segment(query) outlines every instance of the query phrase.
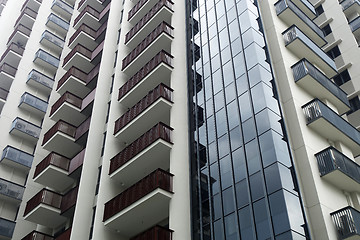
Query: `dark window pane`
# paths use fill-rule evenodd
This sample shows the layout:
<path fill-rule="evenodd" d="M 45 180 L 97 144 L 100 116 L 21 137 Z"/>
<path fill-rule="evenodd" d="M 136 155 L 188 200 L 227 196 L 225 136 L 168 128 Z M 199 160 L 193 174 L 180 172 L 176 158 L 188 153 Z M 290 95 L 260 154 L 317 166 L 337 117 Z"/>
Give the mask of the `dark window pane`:
<path fill-rule="evenodd" d="M 245 156 L 243 150 L 243 148 L 240 148 L 238 149 L 232 153 L 233 163 L 234 170 L 234 174 L 235 182 L 238 182 L 246 178 L 246 173 Z"/>
<path fill-rule="evenodd" d="M 260 170 L 261 168 L 261 162 L 260 157 L 257 140 L 256 139 L 252 141 L 245 145 L 247 162 L 248 164 L 248 169 L 249 175 L 250 175 Z"/>
<path fill-rule="evenodd" d="M 230 215 L 226 217 L 225 216 L 224 222 L 225 220 L 225 232 L 226 240 L 236 240 L 240 239 L 240 238 L 237 225 L 236 216 L 234 213 Z"/>
<path fill-rule="evenodd" d="M 250 210 L 249 206 L 239 210 L 239 222 L 240 227 L 241 239 L 248 240 L 256 240 L 255 233 L 253 222 L 252 214 Z"/>
<path fill-rule="evenodd" d="M 245 179 L 239 182 L 235 185 L 236 189 L 236 193 L 237 203 L 238 208 L 241 208 L 249 204 L 249 200 L 250 198 L 249 193 L 247 180 Z"/>
<path fill-rule="evenodd" d="M 235 211 L 235 205 L 233 189 L 231 188 L 229 188 L 223 191 L 223 203 L 224 215 L 227 215 L 232 212 Z"/>

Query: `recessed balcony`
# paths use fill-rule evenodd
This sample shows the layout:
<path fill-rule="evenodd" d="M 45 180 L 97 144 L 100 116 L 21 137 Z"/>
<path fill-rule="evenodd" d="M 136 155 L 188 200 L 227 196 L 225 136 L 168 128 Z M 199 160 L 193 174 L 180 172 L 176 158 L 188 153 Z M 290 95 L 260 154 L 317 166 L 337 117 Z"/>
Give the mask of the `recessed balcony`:
<path fill-rule="evenodd" d="M 51 78 L 33 69 L 29 74 L 27 80 L 27 84 L 49 95 L 50 94 L 54 84 L 54 79 Z"/>
<path fill-rule="evenodd" d="M 73 26 L 76 29 L 80 26 L 85 23 L 88 25 L 92 26 L 93 28 L 97 29 L 99 28 L 101 24 L 99 21 L 100 12 L 88 5 L 79 13 L 79 15 L 75 18 Z"/>
<path fill-rule="evenodd" d="M 39 192 L 27 202 L 25 209 L 24 215 L 24 219 L 28 221 L 52 228 L 55 228 L 66 222 L 66 217 L 59 214 L 61 213 L 60 206 L 61 208 L 62 195 L 47 189 L 44 189 Z"/>
<path fill-rule="evenodd" d="M 49 151 L 53 151 L 63 155 L 68 158 L 71 158 L 81 150 L 81 146 L 75 143 L 76 127 L 72 125 L 61 120 L 59 120 L 54 126 L 45 133 L 42 145 L 44 149 Z"/>
<path fill-rule="evenodd" d="M 26 0 L 21 9 L 21 11 L 25 8 L 27 7 L 31 9 L 36 12 L 38 12 L 39 9 L 42 2 L 42 0 Z"/>
<path fill-rule="evenodd" d="M 75 32 L 70 38 L 69 42 L 69 46 L 70 48 L 74 48 L 77 44 L 80 44 L 86 46 L 90 50 L 94 50 L 98 44 L 99 43 L 95 42 L 97 31 L 93 29 L 84 23 L 75 31 Z"/>
<path fill-rule="evenodd" d="M 65 38 L 68 30 L 69 28 L 69 22 L 67 22 L 61 18 L 56 15 L 52 13 L 48 16 L 48 18 L 46 23 L 46 27 L 47 26 L 58 34 L 63 38 Z"/>
<path fill-rule="evenodd" d="M 318 164 L 320 175 L 323 179 L 329 182 L 340 189 L 350 192 L 355 192 L 359 190 L 360 184 L 360 166 L 354 161 L 350 159 L 343 154 L 332 147 L 330 147 L 316 154 L 315 155 Z"/>
<path fill-rule="evenodd" d="M 31 232 L 27 235 L 20 240 L 56 240 L 51 236 L 37 231 L 33 231 Z"/>
<path fill-rule="evenodd" d="M 172 105 L 172 92 L 173 90 L 162 84 L 161 84 L 151 91 L 142 99 L 136 104 L 126 112 L 115 122 L 114 133 L 115 137 L 119 139 L 120 141 L 131 142 L 136 139 L 153 126 L 158 122 L 162 122 L 168 125 L 170 124 L 170 112 Z"/>
<path fill-rule="evenodd" d="M 11 146 L 6 146 L 3 151 L 1 159 L 1 164 L 2 164 L 13 167 L 13 168 L 18 169 L 24 171 L 28 171 L 31 167 L 33 160 L 34 156 L 30 154 L 18 149 Z"/>
<path fill-rule="evenodd" d="M 360 212 L 352 207 L 349 206 L 334 212 L 330 214 L 332 218 L 336 228 L 338 235 L 338 239 L 345 240 L 356 240 L 360 238 Z"/>
<path fill-rule="evenodd" d="M 78 4 L 77 10 L 80 12 L 87 6 L 91 6 L 91 7 L 99 12 L 101 12 L 103 10 L 104 6 L 102 5 L 105 0 L 81 0 Z"/>
<path fill-rule="evenodd" d="M 296 26 L 292 26 L 285 31 L 283 35 L 285 42 L 285 46 L 295 54 L 299 59 L 305 58 L 312 63 L 318 67 L 329 77 L 333 77 L 337 72 L 336 66 L 334 61 L 320 48 L 311 40 L 300 30 Z"/>
<path fill-rule="evenodd" d="M 85 47 L 80 44 L 79 44 L 74 48 L 73 48 L 69 54 L 65 57 L 63 63 L 63 67 L 65 70 L 69 70 L 70 68 L 74 66 L 78 68 L 83 70 L 85 72 L 89 72 L 92 68 L 93 70 L 94 65 L 91 63 L 92 51 Z"/>
<path fill-rule="evenodd" d="M 129 239 L 132 240 L 145 240 L 143 239 L 150 240 L 160 240 L 161 237 L 161 240 L 172 240 L 172 233 L 173 231 L 164 227 L 160 226 L 155 226 L 151 228 Z"/>
<path fill-rule="evenodd" d="M 140 67 L 137 66 L 143 66 L 161 51 L 163 50 L 167 52 L 171 52 L 171 44 L 173 37 L 173 28 L 166 23 L 167 22 L 163 22 L 155 28 L 142 42 L 125 57 L 122 61 L 122 71 L 128 75 L 132 75 L 136 73 Z"/>
<path fill-rule="evenodd" d="M 32 143 L 32 144 L 36 144 L 38 139 L 40 135 L 41 128 L 40 127 L 33 124 L 18 117 L 12 122 L 10 133 L 10 134 L 24 139 Z"/>
<path fill-rule="evenodd" d="M 15 68 L 18 66 L 24 52 L 25 48 L 14 43 L 11 43 L 8 47 L 3 54 L 0 59 L 0 64 L 4 64 L 5 63 Z"/>
<path fill-rule="evenodd" d="M 36 167 L 34 175 L 34 182 L 36 182 L 43 185 L 62 192 L 73 184 L 74 180 L 68 176 L 68 172 L 70 163 L 70 159 L 56 153 L 52 152 L 43 159 Z"/>
<path fill-rule="evenodd" d="M 22 96 L 20 100 L 19 108 L 23 109 L 38 116 L 42 117 L 45 115 L 48 105 L 48 103 L 26 92 L 22 95 Z"/>
<path fill-rule="evenodd" d="M 53 105 L 51 108 L 50 116 L 52 120 L 57 121 L 61 119 L 73 125 L 77 126 L 86 119 L 86 116 L 82 114 L 81 113 L 82 99 L 68 92 L 65 92 Z"/>
<path fill-rule="evenodd" d="M 103 219 L 105 226 L 109 227 L 118 231 L 120 234 L 128 237 L 136 235 L 167 218 L 169 215 L 169 203 L 172 197 L 172 174 L 160 169 L 158 169 L 118 195 L 105 204 L 104 215 Z"/>
<path fill-rule="evenodd" d="M 109 174 L 111 179 L 115 180 L 125 186 L 130 186 L 139 180 L 152 172 L 158 168 L 165 169 L 169 169 L 170 151 L 172 147 L 171 134 L 172 128 L 162 123 L 158 123 L 116 155 L 110 160 L 110 165 Z"/>
<path fill-rule="evenodd" d="M 290 68 L 292 69 L 295 82 L 313 96 L 322 99 L 326 99 L 336 106 L 340 114 L 345 113 L 350 110 L 350 104 L 348 100 L 347 95 L 340 87 L 328 78 L 322 73 L 313 65 L 308 61 L 306 59 L 302 59 Z"/>
<path fill-rule="evenodd" d="M 12 239 L 12 238 L 16 223 L 13 221 L 7 219 L 1 218 L 0 219 L 0 239 L 8 240 Z"/>
<path fill-rule="evenodd" d="M 335 142 L 341 142 L 351 149 L 354 155 L 356 156 L 360 154 L 360 134 L 358 130 L 332 110 L 318 99 L 314 99 L 302 107 L 305 115 L 306 121 L 308 126 L 320 135 L 329 140 Z"/>
<path fill-rule="evenodd" d="M 0 199 L 13 203 L 19 204 L 21 201 L 22 200 L 25 188 L 25 187 L 9 181 L 4 179 L 0 178 Z"/>
<path fill-rule="evenodd" d="M 65 42 L 65 41 L 52 33 L 46 30 L 45 30 L 41 37 L 40 42 L 42 45 L 50 49 L 60 55 L 63 49 Z"/>
<path fill-rule="evenodd" d="M 350 22 L 349 23 L 351 29 L 355 37 L 358 38 L 360 37 L 360 16 L 359 16 Z"/>
<path fill-rule="evenodd" d="M 358 0 L 345 0 L 340 3 L 342 7 L 344 14 L 349 17 L 355 14 L 360 14 L 360 1 Z"/>
<path fill-rule="evenodd" d="M 36 12 L 28 7 L 25 7 L 22 11 L 20 15 L 16 21 L 14 27 L 15 28 L 20 24 L 28 28 L 28 29 L 32 29 L 32 28 L 37 16 L 37 12 Z"/>
<path fill-rule="evenodd" d="M 41 49 L 39 49 L 35 54 L 34 63 L 44 68 L 50 72 L 51 72 L 54 76 L 59 66 L 60 61 L 59 58 L 56 57 L 45 51 Z"/>
<path fill-rule="evenodd" d="M 0 67 L 0 77 L 1 81 L 0 82 L 0 86 L 1 88 L 7 90 L 8 92 L 10 88 L 17 71 L 17 69 L 13 67 L 6 63 L 3 63 Z"/>
<path fill-rule="evenodd" d="M 170 86 L 171 73 L 173 68 L 172 65 L 172 61 L 173 57 L 169 54 L 164 51 L 161 51 L 152 59 L 147 63 L 135 74 L 119 89 L 118 99 L 120 103 L 128 107 L 132 106 L 143 97 L 152 89 L 161 83 Z"/>
<path fill-rule="evenodd" d="M 148 12 L 145 16 L 141 18 L 133 28 L 126 34 L 125 38 L 125 42 L 129 47 L 133 48 L 139 44 L 144 38 L 150 34 L 152 30 L 156 28 L 158 25 L 164 21 L 171 25 L 171 18 L 173 13 L 172 6 L 172 2 L 168 0 L 161 0 L 155 4 Z"/>
<path fill-rule="evenodd" d="M 73 7 L 71 6 L 65 2 L 61 0 L 53 0 L 51 8 L 54 12 L 58 14 L 62 17 L 67 21 L 70 21 L 71 17 L 73 13 Z"/>
<path fill-rule="evenodd" d="M 28 28 L 21 24 L 19 24 L 14 30 L 12 34 L 9 38 L 7 44 L 14 43 L 18 44 L 20 46 L 25 46 L 27 42 L 32 30 Z"/>
<path fill-rule="evenodd" d="M 283 20 L 288 26 L 295 25 L 313 41 L 320 47 L 324 46 L 327 42 L 326 41 L 323 33 L 321 29 L 301 10 L 290 0 L 279 0 L 275 5 L 277 16 Z"/>

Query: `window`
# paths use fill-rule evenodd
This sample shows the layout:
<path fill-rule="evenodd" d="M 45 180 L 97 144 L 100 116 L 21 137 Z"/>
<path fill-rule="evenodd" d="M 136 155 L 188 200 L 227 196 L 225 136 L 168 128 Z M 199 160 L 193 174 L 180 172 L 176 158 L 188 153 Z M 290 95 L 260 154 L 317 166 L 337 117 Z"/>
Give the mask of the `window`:
<path fill-rule="evenodd" d="M 338 46 L 335 46 L 335 47 L 328 51 L 327 54 L 330 58 L 334 59 L 340 55 L 341 55 L 340 48 L 339 50 Z"/>
<path fill-rule="evenodd" d="M 350 107 L 350 111 L 347 112 L 347 116 L 348 115 L 358 110 L 359 108 L 360 110 L 360 101 L 358 96 L 355 97 L 351 99 L 349 99 Z"/>
<path fill-rule="evenodd" d="M 321 6 L 323 5 L 320 5 L 316 8 L 315 9 L 317 15 L 321 15 L 324 11 L 323 7 Z"/>
<path fill-rule="evenodd" d="M 322 29 L 322 30 L 325 36 L 330 35 L 328 34 L 332 33 L 332 31 L 329 24 L 325 25 Z"/>
<path fill-rule="evenodd" d="M 115 68 L 116 66 L 117 61 L 118 51 L 116 51 L 115 54 L 113 67 Z"/>
<path fill-rule="evenodd" d="M 333 78 L 334 82 L 339 86 L 340 86 L 345 83 L 349 81 L 350 79 L 351 81 L 351 78 L 347 69 L 337 75 Z"/>

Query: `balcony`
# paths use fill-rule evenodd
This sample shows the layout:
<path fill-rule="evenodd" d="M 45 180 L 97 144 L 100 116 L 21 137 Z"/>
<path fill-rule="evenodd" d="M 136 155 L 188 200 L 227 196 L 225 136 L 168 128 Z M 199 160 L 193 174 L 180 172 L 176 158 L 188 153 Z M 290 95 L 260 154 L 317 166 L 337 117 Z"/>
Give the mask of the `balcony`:
<path fill-rule="evenodd" d="M 11 146 L 6 146 L 3 151 L 1 159 L 1 163 L 23 171 L 28 171 L 31 167 L 33 160 L 34 156 L 30 154 L 18 149 Z"/>
<path fill-rule="evenodd" d="M 22 186 L 4 179 L 0 178 L 0 199 L 14 203 L 19 204 L 20 204 L 24 193 L 25 187 Z"/>
<path fill-rule="evenodd" d="M 71 67 L 64 75 L 59 81 L 58 84 L 57 89 L 58 93 L 63 94 L 66 92 L 69 92 L 73 94 L 82 98 L 83 98 L 88 94 L 90 93 L 91 89 L 89 85 L 90 85 L 90 83 L 97 79 L 98 74 L 100 66 L 100 64 L 96 66 L 87 74 L 81 70 L 75 67 Z"/>
<path fill-rule="evenodd" d="M 46 30 L 45 30 L 41 37 L 40 42 L 42 45 L 50 49 L 59 55 L 60 55 L 63 49 L 65 42 L 65 41 L 52 33 Z"/>
<path fill-rule="evenodd" d="M 21 11 L 25 8 L 27 7 L 31 9 L 36 12 L 38 12 L 39 9 L 42 2 L 42 0 L 26 0 L 24 4 L 22 6 Z"/>
<path fill-rule="evenodd" d="M 169 216 L 169 203 L 172 196 L 172 174 L 160 169 L 158 169 L 121 193 L 109 201 L 105 205 L 103 221 L 105 225 L 122 233 L 122 235 L 129 236 L 133 236 L 140 233 L 161 221 L 165 219 Z"/>
<path fill-rule="evenodd" d="M 3 218 L 0 218 L 0 239 L 3 239 L 8 240 L 12 239 L 12 238 L 16 223 L 13 221 L 8 220 Z"/>
<path fill-rule="evenodd" d="M 22 11 L 20 15 L 16 21 L 14 27 L 15 28 L 20 24 L 28 28 L 28 29 L 32 29 L 32 28 L 37 16 L 37 12 L 34 11 L 28 7 L 25 7 Z"/>
<path fill-rule="evenodd" d="M 173 57 L 169 54 L 164 51 L 161 51 L 152 59 L 146 64 L 124 84 L 119 90 L 118 100 L 124 105 L 128 107 L 132 106 L 143 97 L 152 89 L 161 83 L 170 86 L 170 82 L 172 69 L 172 61 Z"/>
<path fill-rule="evenodd" d="M 44 68 L 54 75 L 55 75 L 56 72 L 60 62 L 59 58 L 56 57 L 45 51 L 41 49 L 40 49 L 36 52 L 35 57 L 33 62 L 38 65 Z"/>
<path fill-rule="evenodd" d="M 190 28 L 189 26 L 189 34 L 192 36 L 190 37 L 194 37 L 197 34 L 199 33 L 199 24 L 197 20 L 193 18 L 191 20 L 190 18 L 189 24 Z"/>
<path fill-rule="evenodd" d="M 60 215 L 61 212 L 60 207 L 61 207 L 62 195 L 52 191 L 44 189 L 39 192 L 27 202 L 24 213 L 24 219 L 47 227 L 54 228 L 58 227 L 66 221 L 66 217 Z"/>
<path fill-rule="evenodd" d="M 99 64 L 100 64 L 102 54 L 105 40 L 104 40 L 92 51 L 91 58 L 91 63 L 93 64 L 92 66 Z"/>
<path fill-rule="evenodd" d="M 69 22 L 67 22 L 61 18 L 56 15 L 52 13 L 51 13 L 48 18 L 46 24 L 48 27 L 57 33 L 63 38 L 65 38 L 68 30 L 69 28 Z"/>
<path fill-rule="evenodd" d="M 71 159 L 69 167 L 69 176 L 70 176 L 74 179 L 79 179 L 81 175 L 81 172 L 84 159 L 85 155 L 86 148 L 85 148 L 80 152 L 77 155 Z"/>
<path fill-rule="evenodd" d="M 355 37 L 358 38 L 360 37 L 360 16 L 359 16 L 350 22 L 349 23 L 351 29 Z"/>
<path fill-rule="evenodd" d="M 44 117 L 43 116 L 45 115 L 48 105 L 48 103 L 26 92 L 22 95 L 22 96 L 20 100 L 19 108 L 23 109 L 38 116 Z"/>
<path fill-rule="evenodd" d="M 56 121 L 60 120 L 60 119 L 73 125 L 77 126 L 86 119 L 86 116 L 82 114 L 81 113 L 82 99 L 68 92 L 65 92 L 53 105 L 51 109 L 50 116 L 52 120 Z"/>
<path fill-rule="evenodd" d="M 85 147 L 86 146 L 88 133 L 90 126 L 91 121 L 91 117 L 88 117 L 85 121 L 80 124 L 76 131 L 75 136 L 75 142 L 80 145 Z"/>
<path fill-rule="evenodd" d="M 54 12 L 58 14 L 62 17 L 67 21 L 69 22 L 73 13 L 73 7 L 68 4 L 65 2 L 61 0 L 53 0 L 51 8 Z"/>
<path fill-rule="evenodd" d="M 129 239 L 132 240 L 144 240 L 142 239 L 151 240 L 172 240 L 172 230 L 159 226 L 155 226 Z"/>
<path fill-rule="evenodd" d="M 136 104 L 126 112 L 115 122 L 114 133 L 115 137 L 121 141 L 130 142 L 134 140 L 140 136 L 149 129 L 157 123 L 162 122 L 169 125 L 170 123 L 170 112 L 172 105 L 172 92 L 173 90 L 162 84 L 161 84 L 151 91 L 142 99 Z"/>
<path fill-rule="evenodd" d="M 69 217 L 69 218 L 73 216 L 74 211 L 77 199 L 78 189 L 78 187 L 75 187 L 67 192 L 63 197 L 61 203 L 60 210 L 61 208 L 61 214 L 64 216 Z"/>
<path fill-rule="evenodd" d="M 40 135 L 41 128 L 40 127 L 33 124 L 18 117 L 12 122 L 10 133 L 10 134 L 24 139 L 34 144 L 36 144 L 38 139 Z"/>
<path fill-rule="evenodd" d="M 358 130 L 323 103 L 319 99 L 314 99 L 302 107 L 306 118 L 307 125 L 316 132 L 320 135 L 329 140 L 335 142 L 341 142 L 351 149 L 354 155 L 356 156 L 360 154 L 360 134 Z"/>
<path fill-rule="evenodd" d="M 348 17 L 353 15 L 356 14 L 360 14 L 360 1 L 358 0 L 344 0 L 339 4 L 341 4 L 344 14 Z"/>
<path fill-rule="evenodd" d="M 11 43 L 8 47 L 3 54 L 0 59 L 0 64 L 4 64 L 5 63 L 9 65 L 14 68 L 15 68 L 18 66 L 23 54 L 25 49 L 21 46 L 18 45 L 14 43 Z"/>
<path fill-rule="evenodd" d="M 20 240 L 56 240 L 51 236 L 37 231 L 33 231 L 27 235 Z"/>
<path fill-rule="evenodd" d="M 25 46 L 27 42 L 32 30 L 28 28 L 21 24 L 19 24 L 14 30 L 12 34 L 9 38 L 7 44 L 14 43 L 18 44 L 20 46 Z"/>
<path fill-rule="evenodd" d="M 323 74 L 313 65 L 308 61 L 306 59 L 302 59 L 291 67 L 293 72 L 293 76 L 296 83 L 304 89 L 314 97 L 317 97 L 321 99 L 326 99 L 336 106 L 340 114 L 342 114 L 350 110 L 350 105 L 348 100 L 347 95 L 341 88 Z"/>
<path fill-rule="evenodd" d="M 74 66 L 77 68 L 81 69 L 85 72 L 89 72 L 95 66 L 91 63 L 92 51 L 85 47 L 80 44 L 79 44 L 74 48 L 73 48 L 69 54 L 65 57 L 63 63 L 63 67 L 65 70 L 69 70 L 70 68 Z"/>
<path fill-rule="evenodd" d="M 70 159 L 56 153 L 52 152 L 44 158 L 36 167 L 34 175 L 34 181 L 45 186 L 55 189 L 58 191 L 62 192 L 73 184 L 73 179 L 68 176 L 68 172 L 70 163 Z"/>
<path fill-rule="evenodd" d="M 84 23 L 75 31 L 75 32 L 70 38 L 69 43 L 69 47 L 72 48 L 79 44 L 87 46 L 87 47 L 89 50 L 93 50 L 97 47 L 98 43 L 95 40 L 97 35 L 97 31 L 93 29 Z"/>
<path fill-rule="evenodd" d="M 173 13 L 172 6 L 172 2 L 168 0 L 161 0 L 155 4 L 148 12 L 145 16 L 141 18 L 133 28 L 126 34 L 125 38 L 125 42 L 129 47 L 133 48 L 139 44 L 144 38 L 150 34 L 152 30 L 156 28 L 158 25 L 164 21 L 170 25 L 171 25 L 171 18 Z"/>
<path fill-rule="evenodd" d="M 360 235 L 360 212 L 352 207 L 349 206 L 334 212 L 330 214 L 335 224 L 336 229 L 338 234 L 338 239 L 345 240 L 354 240 L 359 239 Z"/>
<path fill-rule="evenodd" d="M 337 74 L 337 70 L 334 61 L 320 48 L 313 42 L 302 32 L 294 25 L 286 30 L 283 34 L 284 39 L 286 47 L 293 52 L 296 56 L 300 58 L 300 59 L 305 58 L 312 63 L 321 69 L 328 77 L 332 77 Z"/>
<path fill-rule="evenodd" d="M 75 143 L 76 127 L 72 125 L 61 120 L 59 120 L 54 126 L 45 133 L 42 145 L 43 145 L 43 148 L 49 151 L 53 151 L 63 155 L 68 158 L 71 158 L 81 150 L 81 146 Z"/>
<path fill-rule="evenodd" d="M 10 93 L 6 90 L 0 87 L 0 102 L 1 102 L 0 104 L 3 103 L 5 103 L 7 99 L 8 93 Z M 3 104 L 2 105 L 0 108 L 2 109 L 3 105 Z"/>
<path fill-rule="evenodd" d="M 10 88 L 17 71 L 17 69 L 13 67 L 6 63 L 3 63 L 0 67 L 0 79 L 1 79 L 0 83 L 0 87 L 8 91 Z"/>
<path fill-rule="evenodd" d="M 83 11 L 84 8 L 89 5 L 92 8 L 100 12 L 103 10 L 104 6 L 102 5 L 105 0 L 82 0 L 78 3 L 78 7 L 77 8 L 79 12 Z"/>
<path fill-rule="evenodd" d="M 173 37 L 173 28 L 166 23 L 167 22 L 163 22 L 159 25 L 134 49 L 122 60 L 122 71 L 129 75 L 134 75 L 139 68 L 138 66 L 143 66 L 155 56 L 159 51 L 171 52 L 171 44 Z"/>
<path fill-rule="evenodd" d="M 324 37 L 322 30 L 301 10 L 290 0 L 279 0 L 275 5 L 277 16 L 283 20 L 288 26 L 295 25 L 313 41 L 317 46 L 322 47 L 327 43 Z"/>
<path fill-rule="evenodd" d="M 340 189 L 350 192 L 354 192 L 358 191 L 360 184 L 360 166 L 355 162 L 348 158 L 340 152 L 332 147 L 326 149 L 316 154 L 315 154 L 318 164 L 320 175 L 322 178 L 331 183 Z"/>
<path fill-rule="evenodd" d="M 96 29 L 98 29 L 101 25 L 101 23 L 99 21 L 100 12 L 88 5 L 79 13 L 79 15 L 75 18 L 73 27 L 76 29 L 80 26 L 85 23 L 90 26 L 91 26 Z"/>
<path fill-rule="evenodd" d="M 110 167 L 109 172 L 110 178 L 119 182 L 125 186 L 130 186 L 139 180 L 158 168 L 165 169 L 169 169 L 170 150 L 172 149 L 171 133 L 173 129 L 162 123 L 158 123 L 153 127 L 129 145 L 110 160 Z"/>
<path fill-rule="evenodd" d="M 128 20 L 130 23 L 134 23 L 138 22 L 141 18 L 153 8 L 156 3 L 156 1 L 146 0 L 139 0 L 135 5 L 128 13 Z"/>
<path fill-rule="evenodd" d="M 27 80 L 27 84 L 49 95 L 53 87 L 54 83 L 54 79 L 51 78 L 33 69 L 29 74 Z"/>

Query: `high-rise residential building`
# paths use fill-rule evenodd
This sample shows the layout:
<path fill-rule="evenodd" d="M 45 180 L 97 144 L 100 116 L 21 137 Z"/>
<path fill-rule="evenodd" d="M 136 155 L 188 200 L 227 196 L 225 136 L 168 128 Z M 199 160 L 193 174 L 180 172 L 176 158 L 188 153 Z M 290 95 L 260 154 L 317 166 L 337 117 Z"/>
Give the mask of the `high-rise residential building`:
<path fill-rule="evenodd" d="M 360 132 L 360 0 L 354 0 L 121 0 L 0 0 L 0 151 L 0 239 L 29 240 L 231 240 L 272 239 L 276 240 L 307 239 L 321 240 L 360 239 Z"/>

